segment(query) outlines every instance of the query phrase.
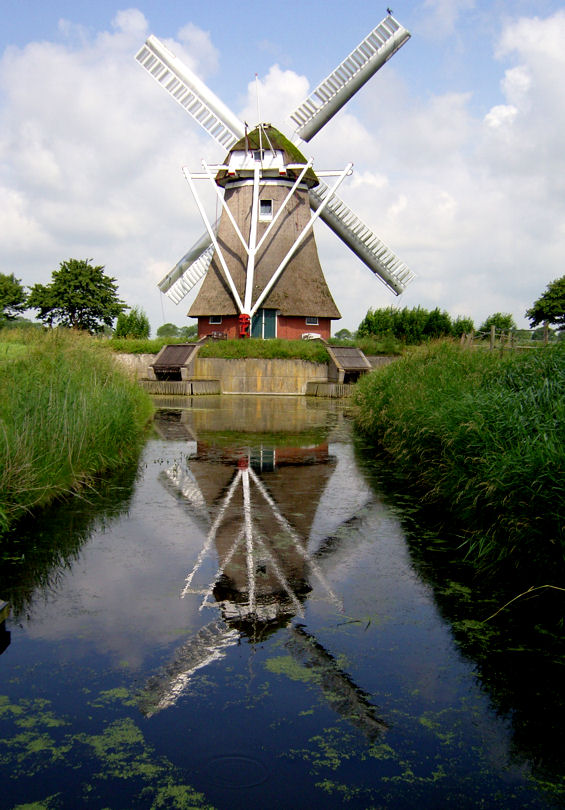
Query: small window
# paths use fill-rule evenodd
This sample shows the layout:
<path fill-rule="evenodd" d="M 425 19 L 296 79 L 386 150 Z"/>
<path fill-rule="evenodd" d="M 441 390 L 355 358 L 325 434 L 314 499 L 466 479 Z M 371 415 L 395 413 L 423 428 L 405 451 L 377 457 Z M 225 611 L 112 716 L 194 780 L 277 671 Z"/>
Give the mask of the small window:
<path fill-rule="evenodd" d="M 270 199 L 261 199 L 259 202 L 259 221 L 271 221 L 273 217 L 273 201 Z"/>
<path fill-rule="evenodd" d="M 254 150 L 253 153 L 253 157 L 255 161 L 259 161 L 263 160 L 264 154 L 264 150 Z"/>
<path fill-rule="evenodd" d="M 305 320 L 306 325 L 317 326 L 319 322 L 318 317 L 314 317 L 310 316 L 311 317 L 306 317 Z"/>
<path fill-rule="evenodd" d="M 210 316 L 209 319 L 209 324 L 213 325 L 217 325 L 222 323 L 222 316 Z"/>

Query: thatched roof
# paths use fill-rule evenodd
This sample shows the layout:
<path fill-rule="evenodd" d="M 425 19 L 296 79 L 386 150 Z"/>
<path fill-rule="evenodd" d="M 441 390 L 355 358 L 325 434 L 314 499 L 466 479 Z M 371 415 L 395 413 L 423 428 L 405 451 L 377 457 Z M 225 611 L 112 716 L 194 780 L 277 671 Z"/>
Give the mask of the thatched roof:
<path fill-rule="evenodd" d="M 272 149 L 282 151 L 284 164 L 306 164 L 308 161 L 299 149 L 277 129 L 269 124 L 264 124 L 249 132 L 234 145 L 226 158 L 225 163 L 228 163 L 230 155 L 234 152 L 253 152 L 261 149 L 267 152 Z M 319 182 L 312 168 L 309 168 L 302 181 L 309 187 L 317 186 Z M 229 180 L 227 170 L 220 170 L 216 177 L 216 182 L 224 187 Z M 289 170 L 287 175 L 294 180 L 299 174 L 299 170 Z"/>
<path fill-rule="evenodd" d="M 276 309 L 286 316 L 312 316 L 336 319 L 341 317 L 325 280 L 320 263 L 314 235 L 312 230 L 294 255 L 263 303 L 263 308 Z M 310 207 L 307 189 L 298 189 L 256 258 L 252 299 L 254 303 L 310 218 Z M 189 311 L 191 317 L 214 315 L 226 316 L 239 314 L 216 253 L 201 288 Z M 226 215 L 222 213 L 217 238 L 242 302 L 244 297 L 247 261 L 247 255 Z M 252 200 L 252 185 L 231 187 L 228 183 L 225 193 L 225 199 L 245 239 L 249 237 Z M 261 199 L 272 199 L 274 211 L 278 210 L 288 192 L 288 187 L 278 183 L 270 185 L 268 181 L 261 184 L 260 195 Z M 257 239 L 261 238 L 269 223 L 259 222 Z"/>

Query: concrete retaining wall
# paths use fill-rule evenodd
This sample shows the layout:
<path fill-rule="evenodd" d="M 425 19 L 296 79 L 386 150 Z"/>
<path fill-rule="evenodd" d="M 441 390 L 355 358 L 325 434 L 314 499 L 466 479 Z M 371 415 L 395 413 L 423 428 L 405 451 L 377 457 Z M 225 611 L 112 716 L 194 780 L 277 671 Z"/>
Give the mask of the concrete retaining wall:
<path fill-rule="evenodd" d="M 300 394 L 305 394 L 307 384 L 312 381 L 327 381 L 327 365 L 316 364 L 300 360 L 272 359 L 225 359 L 196 357 L 193 379 L 219 380 L 222 393 Z"/>

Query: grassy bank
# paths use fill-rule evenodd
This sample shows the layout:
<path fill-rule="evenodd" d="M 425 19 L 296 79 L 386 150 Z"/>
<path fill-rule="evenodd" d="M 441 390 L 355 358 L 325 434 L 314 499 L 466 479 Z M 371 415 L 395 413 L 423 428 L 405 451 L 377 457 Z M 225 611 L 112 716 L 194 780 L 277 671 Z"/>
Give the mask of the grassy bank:
<path fill-rule="evenodd" d="M 355 401 L 357 426 L 391 456 L 391 462 L 403 475 L 408 485 L 418 488 L 429 503 L 437 503 L 457 529 L 465 553 L 479 568 L 506 571 L 511 567 L 546 572 L 550 580 L 565 568 L 564 498 L 565 486 L 565 347 L 559 346 L 502 358 L 493 352 L 467 351 L 446 342 L 416 349 L 393 364 L 366 377 L 359 384 Z"/>
<path fill-rule="evenodd" d="M 118 467 L 135 456 L 139 449 L 141 435 L 152 411 L 151 401 L 116 368 L 110 354 L 102 350 L 97 342 L 87 336 L 58 330 L 32 337 L 12 335 L 6 339 L 0 334 L 0 346 L 11 345 L 12 349 L 0 355 L 0 533 L 7 530 L 24 513 L 89 484 L 100 473 Z M 16 351 L 13 344 L 23 347 Z"/>

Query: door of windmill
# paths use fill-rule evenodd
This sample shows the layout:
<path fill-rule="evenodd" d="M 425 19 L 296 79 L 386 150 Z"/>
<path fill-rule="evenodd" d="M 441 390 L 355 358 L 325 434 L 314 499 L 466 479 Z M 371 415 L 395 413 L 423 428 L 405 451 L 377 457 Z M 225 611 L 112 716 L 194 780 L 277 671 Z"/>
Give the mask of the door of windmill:
<path fill-rule="evenodd" d="M 276 337 L 276 309 L 259 309 L 253 317 L 251 335 L 254 338 L 260 338 L 267 339 Z"/>

